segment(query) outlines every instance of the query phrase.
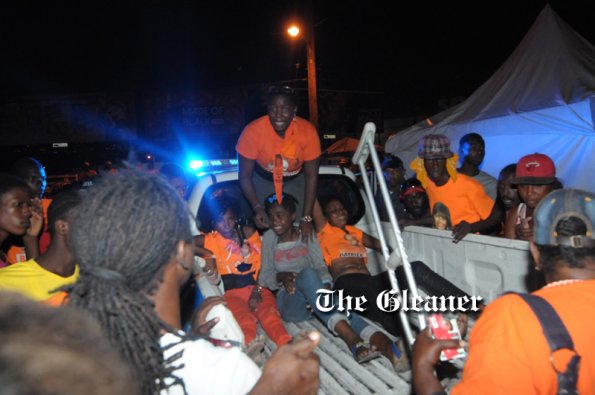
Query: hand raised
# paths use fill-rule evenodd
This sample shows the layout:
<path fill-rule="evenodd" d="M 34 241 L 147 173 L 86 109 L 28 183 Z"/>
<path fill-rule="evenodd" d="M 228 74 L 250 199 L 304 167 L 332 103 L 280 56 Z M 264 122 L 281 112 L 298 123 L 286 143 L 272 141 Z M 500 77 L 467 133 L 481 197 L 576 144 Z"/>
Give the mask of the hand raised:
<path fill-rule="evenodd" d="M 37 237 L 41 232 L 43 224 L 43 211 L 40 198 L 35 198 L 31 199 L 31 212 L 30 225 L 26 232 L 27 236 L 32 236 Z"/>

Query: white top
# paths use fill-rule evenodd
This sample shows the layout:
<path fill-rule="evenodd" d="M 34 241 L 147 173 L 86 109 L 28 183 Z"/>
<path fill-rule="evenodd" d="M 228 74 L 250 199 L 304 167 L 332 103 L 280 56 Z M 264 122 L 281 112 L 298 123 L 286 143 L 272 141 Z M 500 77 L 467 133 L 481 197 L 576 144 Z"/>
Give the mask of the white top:
<path fill-rule="evenodd" d="M 220 394 L 245 394 L 249 392 L 260 378 L 261 372 L 257 365 L 247 356 L 237 348 L 227 349 L 215 346 L 206 340 L 200 339 L 182 342 L 180 337 L 173 333 L 167 333 L 161 337 L 161 345 L 164 350 L 164 359 L 170 358 L 174 354 L 183 350 L 181 358 L 173 362 L 173 366 L 185 365 L 173 373 L 184 380 L 187 393 L 192 395 L 201 394 L 215 395 Z M 185 393 L 179 384 L 161 392 L 161 395 L 181 395 Z M 179 343 L 168 349 L 164 348 L 173 343 Z"/>
<path fill-rule="evenodd" d="M 497 194 L 497 179 L 493 177 L 487 173 L 480 171 L 477 175 L 473 177 L 476 180 L 482 184 L 487 195 L 494 200 L 496 200 Z"/>

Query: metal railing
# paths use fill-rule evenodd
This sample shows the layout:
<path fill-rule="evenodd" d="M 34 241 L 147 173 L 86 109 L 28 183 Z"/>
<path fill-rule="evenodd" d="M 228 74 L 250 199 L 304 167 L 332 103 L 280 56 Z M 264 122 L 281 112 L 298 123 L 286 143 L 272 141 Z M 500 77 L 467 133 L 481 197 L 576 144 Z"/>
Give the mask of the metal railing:
<path fill-rule="evenodd" d="M 369 121 L 364 127 L 357 149 L 351 161 L 359 166 L 365 191 L 369 201 L 384 259 L 382 263 L 389 276 L 391 286 L 399 303 L 403 307 L 402 294 L 397 281 L 395 271 L 390 269 L 387 263 L 396 260 L 400 260 L 403 266 L 409 288 L 409 293 L 415 301 L 419 299 L 419 293 L 408 257 L 404 245 L 401 233 L 383 174 L 382 169 L 374 143 L 376 125 Z M 397 245 L 397 249 L 391 253 L 388 246 L 385 232 L 381 224 L 369 176 L 366 170 L 366 160 L 370 158 L 373 168 L 372 176 L 380 190 L 381 195 L 387 211 L 392 231 L 387 235 L 394 238 L 392 245 Z M 415 341 L 406 312 L 399 308 L 399 315 L 405 336 L 410 346 Z M 420 329 L 424 329 L 426 325 L 425 317 L 421 312 L 418 316 Z"/>

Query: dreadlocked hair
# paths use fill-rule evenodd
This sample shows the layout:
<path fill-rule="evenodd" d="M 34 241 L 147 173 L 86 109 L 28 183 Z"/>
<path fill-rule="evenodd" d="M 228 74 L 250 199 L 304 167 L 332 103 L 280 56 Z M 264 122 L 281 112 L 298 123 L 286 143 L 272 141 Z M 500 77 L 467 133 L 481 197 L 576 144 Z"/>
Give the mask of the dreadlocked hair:
<path fill-rule="evenodd" d="M 117 174 L 106 175 L 88 191 L 74 216 L 70 239 L 72 251 L 80 266 L 80 278 L 69 290 L 69 304 L 84 310 L 97 319 L 110 339 L 130 366 L 143 394 L 155 394 L 172 385 L 183 384 L 174 374 L 176 368 L 172 364 L 181 354 L 164 361 L 160 340 L 160 329 L 167 329 L 154 311 L 154 305 L 148 297 L 155 289 L 179 241 L 191 241 L 187 208 L 174 189 L 161 177 L 125 171 Z"/>

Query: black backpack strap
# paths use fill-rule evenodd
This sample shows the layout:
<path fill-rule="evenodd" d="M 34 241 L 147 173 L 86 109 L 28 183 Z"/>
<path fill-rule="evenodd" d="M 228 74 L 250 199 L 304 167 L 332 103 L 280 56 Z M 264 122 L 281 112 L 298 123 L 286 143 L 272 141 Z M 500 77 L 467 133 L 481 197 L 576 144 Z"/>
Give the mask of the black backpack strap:
<path fill-rule="evenodd" d="M 558 382 L 558 395 L 565 395 L 578 394 L 577 389 L 578 371 L 581 357 L 576 353 L 572 339 L 561 319 L 552 306 L 544 299 L 535 295 L 518 293 L 518 295 L 529 305 L 538 319 L 542 328 L 545 337 L 550 347 L 550 361 L 557 374 Z M 558 371 L 554 365 L 553 354 L 557 351 L 563 349 L 568 349 L 575 354 L 568 363 L 565 371 Z"/>

